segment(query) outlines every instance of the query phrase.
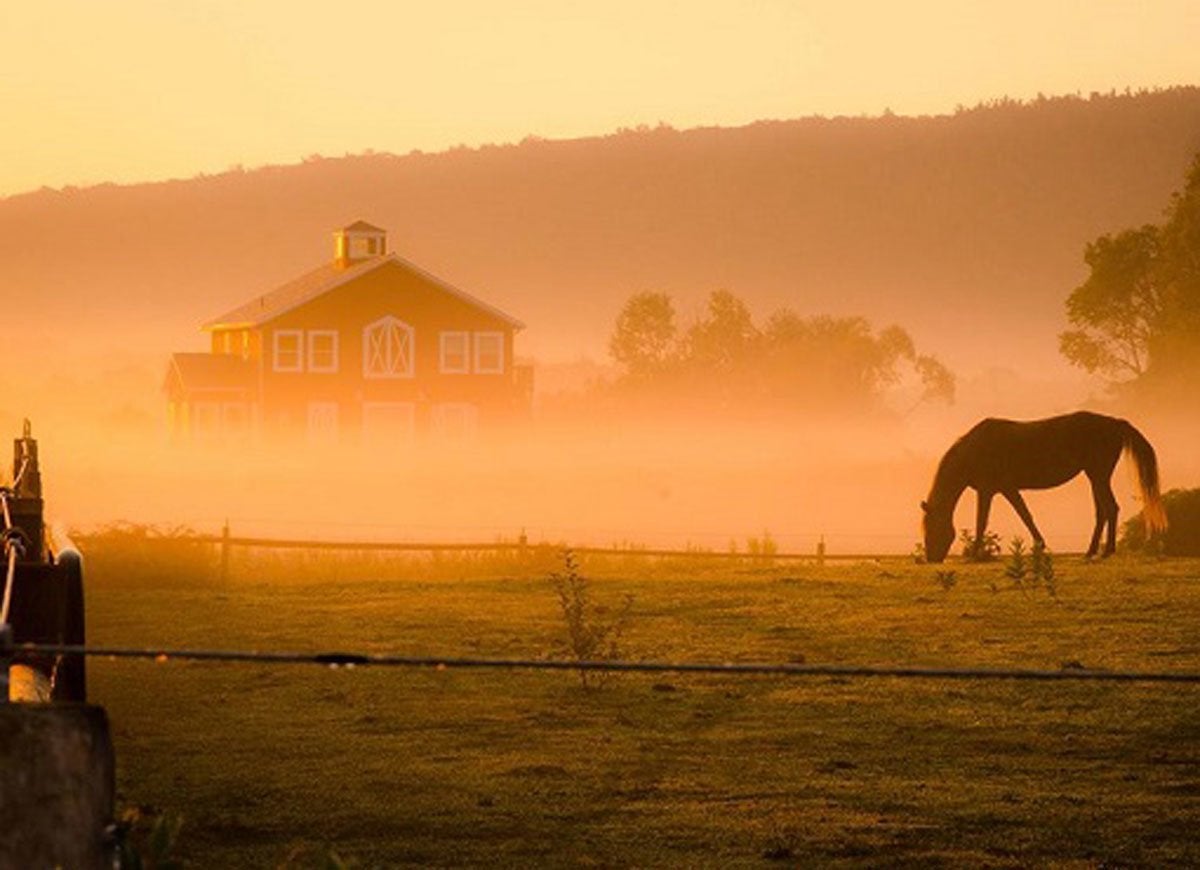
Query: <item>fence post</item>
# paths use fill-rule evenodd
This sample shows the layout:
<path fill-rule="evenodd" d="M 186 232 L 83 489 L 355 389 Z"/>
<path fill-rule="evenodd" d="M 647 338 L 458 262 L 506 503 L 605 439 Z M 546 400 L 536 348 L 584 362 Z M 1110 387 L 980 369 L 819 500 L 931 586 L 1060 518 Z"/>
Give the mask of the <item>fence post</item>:
<path fill-rule="evenodd" d="M 85 610 L 81 554 L 73 549 L 64 549 L 57 554 L 56 563 L 59 579 L 63 586 L 60 635 L 63 643 L 82 646 L 86 644 Z M 80 655 L 63 657 L 58 664 L 52 691 L 54 700 L 77 702 L 85 702 L 87 698 L 86 658 Z"/>
<path fill-rule="evenodd" d="M 10 699 L 10 672 L 13 640 L 11 624 L 5 623 L 0 623 L 0 705 L 6 704 Z"/>
<path fill-rule="evenodd" d="M 108 719 L 102 707 L 85 704 L 21 704 L 0 705 L 0 833 L 0 867 L 62 867 L 100 870 L 114 866 L 109 831 L 113 816 L 115 792 L 115 762 Z"/>
<path fill-rule="evenodd" d="M 229 578 L 230 544 L 231 532 L 228 519 L 226 519 L 223 526 L 222 531 L 220 547 L 220 580 L 222 584 L 227 583 Z"/>

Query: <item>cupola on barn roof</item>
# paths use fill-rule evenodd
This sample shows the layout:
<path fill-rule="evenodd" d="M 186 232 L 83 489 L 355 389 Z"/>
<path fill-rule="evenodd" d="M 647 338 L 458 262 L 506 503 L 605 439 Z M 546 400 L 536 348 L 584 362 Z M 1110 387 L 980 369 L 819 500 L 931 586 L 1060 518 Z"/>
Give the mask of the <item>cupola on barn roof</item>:
<path fill-rule="evenodd" d="M 346 268 L 367 259 L 384 255 L 386 251 L 386 230 L 375 226 L 360 219 L 334 232 L 335 246 L 334 263 L 340 268 Z"/>

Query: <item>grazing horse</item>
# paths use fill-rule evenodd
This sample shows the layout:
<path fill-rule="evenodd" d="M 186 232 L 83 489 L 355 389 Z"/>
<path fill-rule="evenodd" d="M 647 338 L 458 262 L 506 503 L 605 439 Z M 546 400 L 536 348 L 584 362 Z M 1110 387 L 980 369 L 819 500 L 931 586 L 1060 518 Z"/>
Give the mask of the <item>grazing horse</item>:
<path fill-rule="evenodd" d="M 1041 420 L 1022 422 L 991 418 L 983 420 L 955 442 L 941 459 L 927 500 L 922 502 L 925 556 L 931 562 L 942 563 L 955 537 L 953 518 L 954 507 L 967 486 L 977 490 L 976 548 L 983 540 L 993 496 L 1002 494 L 1025 524 L 1037 545 L 1045 543 L 1019 491 L 1026 489 L 1045 489 L 1062 485 L 1083 471 L 1091 483 L 1095 507 L 1095 527 L 1086 556 L 1095 556 L 1107 525 L 1103 556 L 1115 552 L 1118 505 L 1111 487 L 1111 476 L 1123 450 L 1134 458 L 1147 531 L 1166 529 L 1166 517 L 1159 491 L 1157 461 L 1153 447 L 1136 428 L 1124 420 L 1083 411 Z"/>

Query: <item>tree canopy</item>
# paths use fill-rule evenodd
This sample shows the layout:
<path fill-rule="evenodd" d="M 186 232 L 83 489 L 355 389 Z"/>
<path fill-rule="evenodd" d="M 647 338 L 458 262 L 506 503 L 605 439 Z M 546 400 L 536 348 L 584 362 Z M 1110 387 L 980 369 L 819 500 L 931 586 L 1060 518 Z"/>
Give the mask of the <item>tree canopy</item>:
<path fill-rule="evenodd" d="M 1068 319 L 1074 328 L 1060 334 L 1060 350 L 1071 363 L 1108 378 L 1111 384 L 1136 388 L 1157 382 L 1171 382 L 1194 371 L 1200 352 L 1200 155 L 1195 156 L 1182 190 L 1174 194 L 1164 222 L 1103 236 L 1088 244 L 1083 255 L 1089 270 L 1088 278 L 1069 295 L 1066 305 Z"/>
<path fill-rule="evenodd" d="M 633 377 L 647 377 L 663 370 L 673 352 L 676 335 L 674 306 L 669 296 L 663 293 L 643 292 L 631 297 L 620 312 L 609 345 L 611 355 Z"/>
<path fill-rule="evenodd" d="M 711 405 L 784 409 L 860 409 L 880 406 L 885 391 L 908 377 L 920 385 L 917 403 L 933 400 L 953 402 L 956 378 L 936 357 L 918 354 L 910 335 L 897 325 L 877 331 L 862 317 L 802 316 L 785 307 L 757 326 L 745 302 L 727 290 L 711 293 L 703 314 L 684 332 L 676 331 L 674 304 L 665 293 L 641 293 L 631 296 L 618 316 L 610 344 L 611 354 L 624 370 L 623 382 L 655 397 L 661 405 L 680 405 L 699 400 Z"/>

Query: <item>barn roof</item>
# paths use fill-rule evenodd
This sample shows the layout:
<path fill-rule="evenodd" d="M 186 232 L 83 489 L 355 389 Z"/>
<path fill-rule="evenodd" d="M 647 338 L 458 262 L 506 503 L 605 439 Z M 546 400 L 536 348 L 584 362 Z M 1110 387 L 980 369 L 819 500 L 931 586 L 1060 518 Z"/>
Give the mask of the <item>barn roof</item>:
<path fill-rule="evenodd" d="M 255 368 L 252 363 L 240 357 L 229 354 L 197 353 L 174 353 L 168 370 L 167 389 L 174 387 L 188 393 L 199 391 L 235 392 L 254 389 L 255 381 Z"/>
<path fill-rule="evenodd" d="M 511 316 L 437 277 L 395 254 L 375 258 L 344 268 L 331 263 L 323 265 L 204 324 L 202 328 L 206 330 L 222 328 L 259 326 L 348 282 L 391 263 L 421 277 L 463 301 L 502 320 L 515 329 L 523 328 L 524 324 Z M 360 221 L 346 229 L 351 229 L 360 224 L 371 226 Z"/>

